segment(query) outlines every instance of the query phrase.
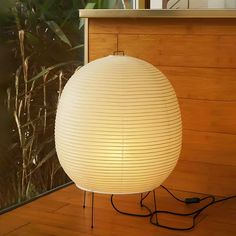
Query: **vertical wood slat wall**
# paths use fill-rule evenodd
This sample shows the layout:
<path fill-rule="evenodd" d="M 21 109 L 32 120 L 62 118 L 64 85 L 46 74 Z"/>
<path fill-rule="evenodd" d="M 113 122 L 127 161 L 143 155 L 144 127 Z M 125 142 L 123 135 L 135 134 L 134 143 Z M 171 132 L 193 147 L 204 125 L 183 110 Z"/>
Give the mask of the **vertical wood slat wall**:
<path fill-rule="evenodd" d="M 174 171 L 164 184 L 175 189 L 221 195 L 236 194 L 236 66 L 236 19 L 140 19 L 106 19 L 100 18 L 98 19 L 89 19 L 88 50 L 89 61 L 111 54 L 115 51 L 124 51 L 126 55 L 137 57 L 145 60 L 156 66 L 168 77 L 175 89 L 179 100 L 183 122 L 183 147 L 180 159 Z"/>

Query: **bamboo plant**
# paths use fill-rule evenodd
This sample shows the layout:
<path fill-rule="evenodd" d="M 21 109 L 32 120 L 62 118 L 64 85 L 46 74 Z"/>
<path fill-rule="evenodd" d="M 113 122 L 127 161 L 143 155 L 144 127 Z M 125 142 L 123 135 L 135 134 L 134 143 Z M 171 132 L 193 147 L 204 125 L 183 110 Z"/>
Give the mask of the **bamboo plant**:
<path fill-rule="evenodd" d="M 1 28 L 0 35 L 1 44 L 0 63 L 0 112 L 1 116 L 0 125 L 1 132 L 0 137 L 0 209 L 22 202 L 62 184 L 66 183 L 70 180 L 63 171 L 56 156 L 54 141 L 54 123 L 57 104 L 64 85 L 76 69 L 83 64 L 83 23 L 78 16 L 78 8 L 99 8 L 126 7 L 127 2 L 114 0 L 109 1 L 63 0 L 19 0 L 15 1 L 5 0 L 0 11 L 0 24 Z"/>

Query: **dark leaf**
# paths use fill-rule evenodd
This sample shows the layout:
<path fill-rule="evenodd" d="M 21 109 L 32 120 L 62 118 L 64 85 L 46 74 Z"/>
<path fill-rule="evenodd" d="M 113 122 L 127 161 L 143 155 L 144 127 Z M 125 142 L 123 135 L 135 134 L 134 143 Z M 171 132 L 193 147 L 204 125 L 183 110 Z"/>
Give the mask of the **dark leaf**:
<path fill-rule="evenodd" d="M 71 47 L 72 47 L 70 42 L 66 35 L 64 33 L 61 29 L 56 22 L 52 21 L 46 21 L 46 22 L 51 30 L 58 36 L 61 40 L 62 41 Z"/>

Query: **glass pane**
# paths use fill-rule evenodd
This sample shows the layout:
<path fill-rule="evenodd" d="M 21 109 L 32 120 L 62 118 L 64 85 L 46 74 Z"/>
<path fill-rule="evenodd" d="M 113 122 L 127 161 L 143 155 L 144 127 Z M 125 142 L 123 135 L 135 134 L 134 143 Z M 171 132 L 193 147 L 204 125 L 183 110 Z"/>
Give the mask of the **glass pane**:
<path fill-rule="evenodd" d="M 48 1 L 2 0 L 0 12 L 0 112 L 0 210 L 33 198 L 38 195 L 70 181 L 62 169 L 56 155 L 54 141 L 54 123 L 57 104 L 64 85 L 76 68 L 83 65 L 83 42 L 84 38 L 83 31 L 83 21 L 78 18 L 78 9 L 87 8 L 117 8 L 132 7 L 132 1 L 102 0 L 104 1 L 58 0 Z"/>

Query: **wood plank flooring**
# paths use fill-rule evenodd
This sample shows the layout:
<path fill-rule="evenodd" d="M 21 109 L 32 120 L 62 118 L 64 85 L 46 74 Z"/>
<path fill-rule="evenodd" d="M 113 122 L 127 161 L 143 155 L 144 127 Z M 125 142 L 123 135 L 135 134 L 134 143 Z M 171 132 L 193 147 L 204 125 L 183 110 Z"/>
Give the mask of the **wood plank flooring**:
<path fill-rule="evenodd" d="M 125 235 L 133 236 L 146 235 L 150 236 L 154 235 L 171 236 L 203 236 L 207 235 L 222 236 L 231 236 L 236 235 L 236 199 L 229 200 L 228 202 L 222 202 L 210 207 L 208 210 L 200 215 L 196 229 L 185 232 L 172 231 L 153 226 L 149 222 L 149 218 L 139 218 L 122 215 L 114 211 L 110 203 L 110 195 L 95 194 L 95 209 L 94 207 L 95 219 L 94 228 L 90 229 L 91 219 L 91 193 L 87 194 L 86 208 L 82 208 L 83 198 L 83 191 L 79 190 L 73 185 L 67 187 L 0 216 L 0 235 L 15 236 L 47 236 L 51 235 L 76 236 L 81 235 L 112 236 Z M 196 206 L 187 206 L 178 202 L 162 189 L 158 188 L 156 191 L 158 209 L 182 212 L 187 212 L 193 210 Z M 114 200 L 117 206 L 122 210 L 141 213 L 145 210 L 140 208 L 139 203 L 140 195 L 124 195 L 122 196 L 115 196 Z M 190 223 L 190 218 L 183 219 L 175 216 L 159 215 L 159 222 L 177 227 L 186 226 Z M 173 190 L 178 197 L 204 196 L 199 194 Z M 151 194 L 144 202 L 151 207 L 153 206 L 153 198 Z"/>

